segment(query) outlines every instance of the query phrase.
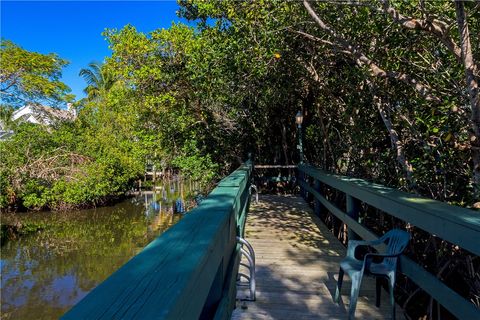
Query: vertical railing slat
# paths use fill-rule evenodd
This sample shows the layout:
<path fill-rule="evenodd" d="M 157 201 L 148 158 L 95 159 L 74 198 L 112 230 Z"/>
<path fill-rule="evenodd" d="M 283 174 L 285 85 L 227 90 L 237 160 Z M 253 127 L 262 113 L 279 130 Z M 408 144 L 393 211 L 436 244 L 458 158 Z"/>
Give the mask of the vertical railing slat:
<path fill-rule="evenodd" d="M 352 196 L 347 194 L 346 197 L 346 212 L 348 216 L 357 221 L 359 220 L 360 205 L 360 201 Z M 358 235 L 349 227 L 348 228 L 348 240 L 353 239 L 351 240 L 359 239 Z"/>
<path fill-rule="evenodd" d="M 316 197 L 314 197 L 315 201 L 314 206 L 314 211 L 316 216 L 320 217 L 322 213 L 321 203 L 319 199 Z M 320 180 L 316 179 L 315 178 L 314 184 L 314 188 L 320 195 L 322 194 L 321 189 L 321 184 Z"/>

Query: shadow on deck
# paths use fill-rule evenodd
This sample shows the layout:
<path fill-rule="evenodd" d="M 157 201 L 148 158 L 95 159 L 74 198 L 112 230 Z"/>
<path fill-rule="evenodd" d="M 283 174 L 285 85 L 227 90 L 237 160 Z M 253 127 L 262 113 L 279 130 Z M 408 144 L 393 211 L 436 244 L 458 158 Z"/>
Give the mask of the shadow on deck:
<path fill-rule="evenodd" d="M 340 305 L 333 302 L 339 263 L 345 255 L 346 249 L 312 212 L 306 203 L 300 197 L 265 195 L 260 197 L 259 204 L 252 203 L 246 226 L 245 238 L 254 246 L 256 256 L 257 302 L 237 302 L 237 308 L 232 315 L 232 319 L 348 319 L 348 314 L 350 287 L 350 279 L 345 278 Z M 387 292 L 383 291 L 381 307 L 375 308 L 375 279 L 364 278 L 356 310 L 356 319 L 390 319 L 391 315 Z M 247 297 L 247 291 L 238 291 L 237 299 Z M 397 306 L 397 319 L 404 319 L 402 310 Z"/>

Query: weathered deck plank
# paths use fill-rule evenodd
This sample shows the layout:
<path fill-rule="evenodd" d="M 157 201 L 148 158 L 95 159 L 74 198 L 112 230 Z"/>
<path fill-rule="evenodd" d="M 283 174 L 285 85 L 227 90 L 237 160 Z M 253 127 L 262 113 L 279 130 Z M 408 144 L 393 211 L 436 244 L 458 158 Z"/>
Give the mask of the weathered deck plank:
<path fill-rule="evenodd" d="M 339 306 L 332 301 L 334 295 L 339 264 L 346 251 L 342 244 L 332 235 L 319 219 L 313 215 L 311 210 L 301 198 L 293 196 L 282 196 L 262 195 L 258 204 L 252 203 L 246 227 L 246 238 L 253 246 L 256 252 L 257 292 L 257 301 L 238 303 L 231 319 L 346 319 L 349 305 L 350 281 L 346 276 Z M 391 310 L 387 299 L 389 295 L 382 291 L 382 307 L 375 308 L 375 284 L 373 279 L 368 278 L 363 281 L 355 315 L 359 319 L 390 319 Z M 404 319 L 402 311 L 397 305 L 397 319 Z M 238 298 L 246 297 L 247 292 L 239 291 Z"/>

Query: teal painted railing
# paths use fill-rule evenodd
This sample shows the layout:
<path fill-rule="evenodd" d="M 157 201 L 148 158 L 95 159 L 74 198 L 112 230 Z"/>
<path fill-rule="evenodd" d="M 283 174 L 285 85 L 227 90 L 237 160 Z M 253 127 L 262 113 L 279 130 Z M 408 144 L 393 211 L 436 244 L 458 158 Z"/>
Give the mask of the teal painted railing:
<path fill-rule="evenodd" d="M 250 200 L 250 182 L 252 171 L 252 162 L 247 162 L 227 177 L 223 179 L 201 204 L 189 213 L 179 222 L 147 246 L 138 254 L 108 278 L 63 316 L 63 319 L 213 319 L 229 319 L 235 305 L 236 291 L 236 274 L 238 270 L 240 256 L 236 236 L 243 236 L 245 222 Z"/>
<path fill-rule="evenodd" d="M 315 212 L 319 215 L 322 207 L 330 212 L 347 225 L 349 229 L 349 234 L 355 233 L 365 240 L 373 240 L 379 237 L 359 223 L 358 219 L 361 201 L 365 203 L 437 236 L 478 256 L 480 255 L 480 212 L 461 208 L 437 201 L 420 197 L 360 179 L 336 175 L 332 174 L 309 165 L 299 165 L 299 184 L 303 195 L 310 193 L 315 199 Z M 401 256 L 399 270 L 413 281 L 454 315 L 461 319 L 480 319 L 480 309 L 456 293 L 435 276 L 407 257 Z M 321 193 L 323 183 L 346 194 L 346 213 L 332 203 Z"/>

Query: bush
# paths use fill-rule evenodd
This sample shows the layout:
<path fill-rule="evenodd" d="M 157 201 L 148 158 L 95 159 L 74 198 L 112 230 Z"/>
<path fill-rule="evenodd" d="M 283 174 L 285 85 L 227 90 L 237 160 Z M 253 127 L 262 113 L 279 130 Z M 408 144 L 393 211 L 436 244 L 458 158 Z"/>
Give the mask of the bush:
<path fill-rule="evenodd" d="M 191 141 L 184 146 L 182 154 L 173 160 L 173 165 L 178 167 L 183 174 L 189 176 L 192 180 L 201 182 L 199 183 L 204 186 L 214 180 L 218 173 L 219 166 L 213 162 L 209 154 L 202 155 L 201 151 L 197 147 L 195 141 Z"/>

